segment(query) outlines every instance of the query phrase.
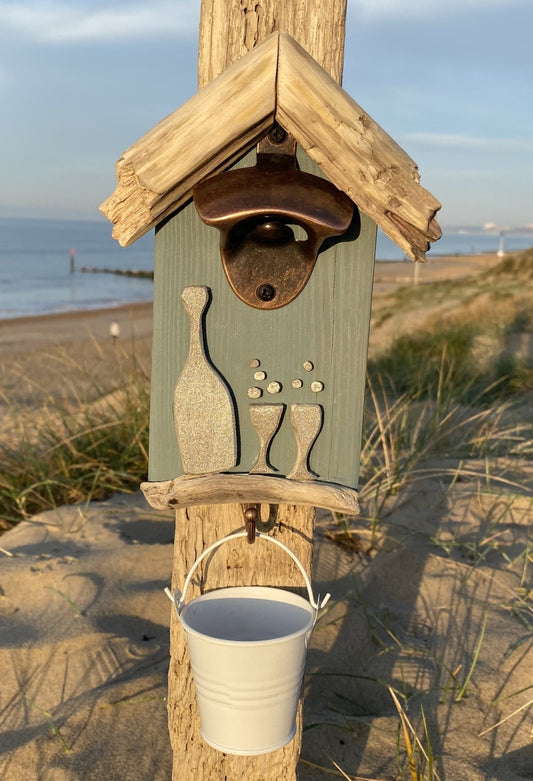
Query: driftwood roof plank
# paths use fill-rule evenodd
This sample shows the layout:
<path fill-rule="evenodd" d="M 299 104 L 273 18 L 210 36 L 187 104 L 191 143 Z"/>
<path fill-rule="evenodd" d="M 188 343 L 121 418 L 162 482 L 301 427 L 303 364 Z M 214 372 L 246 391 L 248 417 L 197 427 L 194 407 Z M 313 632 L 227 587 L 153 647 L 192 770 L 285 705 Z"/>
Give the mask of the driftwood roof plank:
<path fill-rule="evenodd" d="M 113 235 L 123 247 L 129 245 L 185 202 L 190 196 L 194 184 L 217 171 L 227 167 L 268 132 L 274 121 L 275 101 L 275 85 L 278 50 L 278 35 L 273 35 L 249 54 L 229 67 L 224 73 L 197 93 L 181 107 L 160 122 L 123 153 L 116 165 L 118 185 L 113 193 L 99 208 L 114 225 Z"/>
<path fill-rule="evenodd" d="M 126 247 L 182 205 L 191 195 L 193 186 L 204 178 L 228 167 L 267 133 L 275 120 L 290 133 L 334 184 L 346 193 L 412 260 L 424 260 L 431 241 L 437 240 L 441 234 L 435 215 L 441 205 L 420 183 L 417 165 L 401 148 L 289 34 L 273 33 L 266 41 L 236 62 L 176 111 L 157 125 L 125 152 L 117 164 L 118 187 L 100 208 L 114 224 L 113 236 Z"/>
<path fill-rule="evenodd" d="M 280 51 L 278 70 L 276 119 L 293 136 L 336 186 L 341 189 L 369 216 L 413 259 L 424 259 L 419 256 L 428 248 L 428 242 L 440 237 L 440 229 L 435 229 L 435 215 L 441 204 L 426 190 L 420 186 L 418 169 L 415 162 L 401 148 L 290 36 L 283 34 L 280 38 Z"/>

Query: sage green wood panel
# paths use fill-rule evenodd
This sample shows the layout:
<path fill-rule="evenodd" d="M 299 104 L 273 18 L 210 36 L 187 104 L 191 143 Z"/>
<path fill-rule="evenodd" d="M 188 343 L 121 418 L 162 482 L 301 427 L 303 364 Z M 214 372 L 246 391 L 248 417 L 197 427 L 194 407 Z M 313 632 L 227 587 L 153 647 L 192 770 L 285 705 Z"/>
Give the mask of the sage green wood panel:
<path fill-rule="evenodd" d="M 290 405 L 296 403 L 320 403 L 324 411 L 324 425 L 311 454 L 310 465 L 319 478 L 356 488 L 358 479 L 367 352 L 375 251 L 376 225 L 362 214 L 359 238 L 337 243 L 320 253 L 309 283 L 295 301 L 279 310 L 263 311 L 251 308 L 237 298 L 227 283 L 220 259 L 218 230 L 203 225 L 191 202 L 157 229 L 155 243 L 154 318 L 149 480 L 173 479 L 183 473 L 172 421 L 173 388 L 188 355 L 189 325 L 180 297 L 183 287 L 190 285 L 205 285 L 212 291 L 212 300 L 205 319 L 206 340 L 211 361 L 232 389 L 237 409 L 239 443 L 239 463 L 233 471 L 248 472 L 258 453 L 258 438 L 250 422 L 248 388 L 256 385 L 264 390 L 260 403 L 284 403 L 287 407 L 283 421 L 271 447 L 270 462 L 282 475 L 291 471 L 296 455 L 296 447 L 290 420 Z M 255 381 L 248 361 L 258 358 L 268 378 L 263 382 Z M 300 168 L 320 175 L 319 169 L 304 155 L 299 154 Z M 273 396 L 265 390 L 270 381 L 281 382 L 282 392 Z M 324 391 L 313 393 L 309 386 L 314 380 L 324 382 Z M 291 388 L 292 379 L 303 379 L 304 387 L 298 390 Z M 303 363 L 310 360 L 314 366 L 313 372 L 304 371 Z M 250 154 L 241 164 L 253 165 L 255 156 Z"/>

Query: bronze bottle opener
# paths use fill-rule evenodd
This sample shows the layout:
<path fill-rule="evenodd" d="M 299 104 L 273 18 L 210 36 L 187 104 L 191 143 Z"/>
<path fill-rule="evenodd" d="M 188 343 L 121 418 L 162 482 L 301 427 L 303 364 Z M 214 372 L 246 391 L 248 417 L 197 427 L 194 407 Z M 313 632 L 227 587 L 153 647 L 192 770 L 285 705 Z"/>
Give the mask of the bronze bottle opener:
<path fill-rule="evenodd" d="M 355 206 L 349 197 L 325 179 L 299 170 L 296 164 L 296 143 L 281 127 L 275 126 L 270 135 L 258 144 L 256 166 L 227 171 L 203 180 L 193 190 L 194 203 L 201 219 L 208 225 L 216 227 L 221 231 L 221 254 L 224 270 L 231 287 L 242 301 L 257 309 L 277 309 L 293 301 L 304 288 L 313 270 L 320 247 L 326 238 L 344 233 L 351 223 Z"/>

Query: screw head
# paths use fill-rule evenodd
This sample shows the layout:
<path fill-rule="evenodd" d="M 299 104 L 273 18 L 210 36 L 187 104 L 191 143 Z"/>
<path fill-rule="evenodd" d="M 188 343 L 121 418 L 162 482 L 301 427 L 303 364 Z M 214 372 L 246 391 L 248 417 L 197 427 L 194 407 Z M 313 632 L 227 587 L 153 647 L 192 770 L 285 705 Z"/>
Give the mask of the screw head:
<path fill-rule="evenodd" d="M 256 291 L 256 295 L 259 300 L 265 302 L 270 302 L 275 298 L 276 294 L 276 289 L 272 284 L 268 283 L 263 283 L 257 287 Z"/>
<path fill-rule="evenodd" d="M 285 130 L 280 126 L 276 124 L 269 134 L 268 137 L 271 143 L 276 144 L 281 144 L 287 139 L 287 134 Z"/>

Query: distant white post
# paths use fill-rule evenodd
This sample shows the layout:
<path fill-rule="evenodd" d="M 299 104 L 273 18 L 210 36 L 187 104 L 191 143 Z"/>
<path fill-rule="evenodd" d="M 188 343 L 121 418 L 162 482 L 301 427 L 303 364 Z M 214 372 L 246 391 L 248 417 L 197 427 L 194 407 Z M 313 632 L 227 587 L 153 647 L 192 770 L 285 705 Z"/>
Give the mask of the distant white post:
<path fill-rule="evenodd" d="M 502 258 L 505 256 L 504 247 L 504 232 L 502 229 L 499 233 L 499 249 L 497 253 L 498 258 Z"/>

